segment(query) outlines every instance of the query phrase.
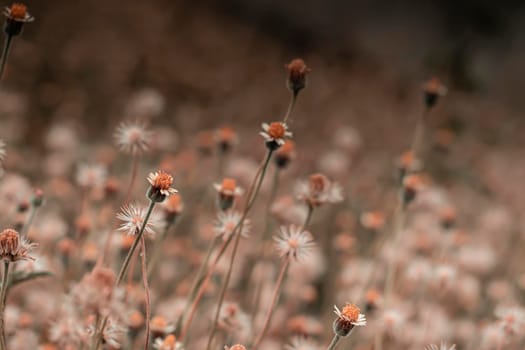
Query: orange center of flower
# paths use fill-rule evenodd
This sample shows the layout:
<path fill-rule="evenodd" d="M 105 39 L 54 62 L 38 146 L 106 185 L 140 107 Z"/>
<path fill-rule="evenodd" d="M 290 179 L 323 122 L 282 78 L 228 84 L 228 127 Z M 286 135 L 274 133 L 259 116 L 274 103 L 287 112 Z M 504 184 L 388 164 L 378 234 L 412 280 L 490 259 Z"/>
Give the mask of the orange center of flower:
<path fill-rule="evenodd" d="M 229 350 L 246 350 L 246 349 L 243 345 L 239 344 L 236 344 L 229 348 Z"/>
<path fill-rule="evenodd" d="M 415 175 L 409 175 L 411 176 L 407 176 L 404 181 L 404 185 L 407 189 L 416 190 L 420 188 L 422 186 L 423 182 L 421 176 Z"/>
<path fill-rule="evenodd" d="M 228 178 L 224 178 L 222 182 L 221 189 L 222 191 L 233 192 L 235 191 L 236 186 L 236 182 L 234 179 Z"/>
<path fill-rule="evenodd" d="M 135 143 L 141 140 L 141 131 L 137 128 L 131 128 L 128 133 L 129 142 L 131 143 Z"/>
<path fill-rule="evenodd" d="M 427 81 L 424 86 L 424 90 L 428 93 L 437 94 L 439 94 L 442 89 L 442 85 L 439 79 L 435 77 L 434 77 Z"/>
<path fill-rule="evenodd" d="M 360 312 L 360 310 L 356 305 L 352 304 L 346 304 L 343 308 L 341 312 L 341 314 L 351 322 L 354 322 L 358 320 Z"/>
<path fill-rule="evenodd" d="M 12 229 L 6 229 L 1 233 L 0 234 L 0 248 L 3 252 L 5 254 L 9 254 L 13 255 L 17 252 L 19 245 L 19 236 L 18 232 Z"/>
<path fill-rule="evenodd" d="M 280 147 L 277 152 L 282 155 L 287 155 L 292 154 L 295 148 L 295 144 L 294 142 L 290 140 L 286 140 L 286 141 L 283 146 Z"/>
<path fill-rule="evenodd" d="M 154 180 L 153 186 L 162 190 L 168 190 L 173 183 L 173 177 L 167 173 L 160 171 Z"/>
<path fill-rule="evenodd" d="M 274 139 L 279 139 L 284 137 L 286 132 L 286 129 L 283 123 L 279 122 L 272 122 L 269 126 L 267 132 L 270 137 Z"/>
<path fill-rule="evenodd" d="M 176 193 L 174 194 L 168 198 L 168 200 L 166 203 L 166 208 L 171 211 L 177 211 L 180 209 L 181 199 L 180 195 L 179 195 Z"/>
<path fill-rule="evenodd" d="M 314 174 L 309 177 L 309 185 L 312 192 L 316 193 L 321 192 L 326 188 L 328 181 L 328 180 L 325 175 L 319 174 Z"/>
<path fill-rule="evenodd" d="M 163 345 L 168 346 L 174 346 L 176 342 L 176 337 L 174 335 L 170 334 L 164 340 Z"/>
<path fill-rule="evenodd" d="M 289 239 L 288 242 L 289 247 L 293 249 L 297 249 L 299 247 L 299 243 L 297 239 Z"/>
<path fill-rule="evenodd" d="M 293 60 L 286 66 L 286 67 L 292 77 L 299 77 L 305 75 L 311 71 L 306 65 L 303 59 L 298 58 Z"/>
<path fill-rule="evenodd" d="M 380 295 L 377 289 L 371 289 L 367 291 L 366 295 L 366 299 L 368 303 L 374 303 L 378 300 Z"/>
<path fill-rule="evenodd" d="M 24 19 L 27 13 L 27 7 L 24 5 L 19 3 L 15 3 L 11 5 L 10 10 L 10 16 L 14 19 Z"/>
<path fill-rule="evenodd" d="M 229 127 L 223 127 L 219 129 L 219 137 L 221 141 L 232 141 L 235 137 L 235 132 L 233 128 Z"/>
<path fill-rule="evenodd" d="M 157 328 L 164 328 L 167 326 L 167 322 L 165 318 L 161 316 L 155 316 L 151 321 L 152 326 L 153 326 Z"/>

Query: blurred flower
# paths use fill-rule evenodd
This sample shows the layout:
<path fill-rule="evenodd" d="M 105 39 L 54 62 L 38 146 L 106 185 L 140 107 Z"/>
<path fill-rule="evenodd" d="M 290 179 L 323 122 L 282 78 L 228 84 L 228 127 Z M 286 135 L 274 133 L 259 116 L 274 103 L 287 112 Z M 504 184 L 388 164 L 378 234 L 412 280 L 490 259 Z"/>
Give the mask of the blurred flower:
<path fill-rule="evenodd" d="M 213 185 L 215 189 L 219 194 L 219 206 L 223 211 L 230 209 L 233 205 L 235 198 L 243 194 L 244 193 L 243 189 L 237 186 L 235 179 L 228 178 L 224 178 L 221 184 L 216 183 Z"/>
<path fill-rule="evenodd" d="M 121 123 L 117 128 L 115 132 L 114 136 L 116 143 L 120 150 L 133 155 L 139 155 L 143 153 L 149 149 L 152 136 L 152 133 L 143 125 L 136 123 Z"/>
<path fill-rule="evenodd" d="M 136 92 L 130 99 L 126 108 L 127 110 L 127 115 L 131 116 L 148 118 L 155 117 L 163 113 L 165 106 L 166 102 L 164 97 L 159 91 L 152 88 L 144 88 Z"/>
<path fill-rule="evenodd" d="M 234 345 L 230 347 L 225 346 L 224 349 L 227 350 L 246 350 L 246 347 L 240 344 L 235 344 L 237 345 Z"/>
<path fill-rule="evenodd" d="M 273 237 L 276 243 L 276 247 L 281 257 L 292 258 L 296 260 L 301 260 L 307 256 L 314 245 L 313 238 L 309 232 L 304 230 L 300 227 L 291 224 L 289 227 L 281 226 L 280 231 L 280 236 Z"/>
<path fill-rule="evenodd" d="M 162 207 L 166 215 L 166 220 L 169 222 L 173 220 L 180 215 L 184 208 L 184 206 L 181 197 L 179 193 L 175 193 L 170 196 L 169 196 L 167 200 L 162 203 Z"/>
<path fill-rule="evenodd" d="M 21 32 L 24 24 L 33 21 L 34 17 L 30 15 L 25 5 L 20 3 L 14 3 L 9 7 L 4 8 L 4 16 L 6 17 L 6 21 L 4 27 L 4 31 L 7 35 L 14 36 L 19 35 Z"/>
<path fill-rule="evenodd" d="M 525 310 L 519 307 L 515 306 L 513 307 L 498 307 L 495 312 L 496 317 L 498 318 L 501 326 L 507 335 L 511 336 L 518 335 L 522 335 L 525 331 Z"/>
<path fill-rule="evenodd" d="M 218 217 L 215 223 L 214 231 L 216 236 L 221 237 L 225 241 L 229 239 L 235 229 L 239 230 L 240 228 L 238 226 L 240 221 L 242 217 L 241 213 L 234 211 L 227 211 L 225 212 L 221 211 L 218 213 Z M 244 219 L 242 226 L 241 236 L 248 238 L 251 227 L 251 223 L 249 219 Z"/>
<path fill-rule="evenodd" d="M 318 350 L 319 348 L 317 344 L 315 344 L 308 340 L 303 337 L 301 337 L 297 336 L 292 339 L 291 343 L 284 346 L 284 350 Z"/>
<path fill-rule="evenodd" d="M 164 339 L 159 337 L 160 338 L 156 338 L 154 343 L 153 348 L 157 350 L 182 350 L 182 345 L 181 343 L 176 341 L 176 337 L 174 335 L 170 334 L 169 333 Z"/>
<path fill-rule="evenodd" d="M 107 170 L 105 166 L 97 164 L 92 165 L 84 164 L 80 164 L 77 171 L 76 180 L 79 185 L 85 188 L 91 189 L 104 186 L 107 176 Z"/>
<path fill-rule="evenodd" d="M 151 319 L 150 323 L 150 327 L 152 334 L 154 338 L 167 336 L 168 334 L 172 333 L 175 329 L 175 325 L 167 320 L 165 317 L 161 316 L 156 316 Z"/>
<path fill-rule="evenodd" d="M 363 226 L 364 227 L 369 230 L 373 231 L 377 231 L 381 230 L 384 226 L 386 218 L 384 213 L 380 211 L 372 211 L 368 212 L 365 212 L 360 215 L 360 221 Z"/>
<path fill-rule="evenodd" d="M 2 164 L 5 158 L 6 154 L 6 143 L 2 140 L 0 138 L 0 166 L 2 166 Z"/>
<path fill-rule="evenodd" d="M 215 131 L 215 139 L 217 143 L 218 147 L 221 152 L 226 152 L 230 151 L 233 146 L 238 142 L 238 137 L 236 131 L 231 127 L 226 126 L 220 128 Z"/>
<path fill-rule="evenodd" d="M 445 342 L 441 342 L 440 346 L 438 346 L 434 344 L 428 345 L 426 348 L 426 350 L 454 350 L 456 349 L 456 345 L 455 344 L 450 346 L 450 348 Z"/>
<path fill-rule="evenodd" d="M 432 108 L 437 102 L 439 97 L 445 96 L 448 90 L 441 82 L 438 78 L 434 77 L 429 80 L 423 84 L 423 88 L 425 104 L 428 108 Z"/>
<path fill-rule="evenodd" d="M 308 181 L 302 181 L 297 184 L 295 189 L 296 195 L 299 199 L 304 201 L 309 205 L 313 207 L 315 206 L 319 206 L 326 203 L 337 203 L 343 201 L 342 190 L 339 184 L 330 180 L 325 176 L 321 174 L 314 174 L 309 177 Z"/>
<path fill-rule="evenodd" d="M 296 157 L 295 147 L 295 143 L 291 140 L 285 140 L 285 142 L 276 152 L 275 157 L 275 161 L 276 165 L 280 168 L 285 168 L 289 163 L 291 161 Z"/>

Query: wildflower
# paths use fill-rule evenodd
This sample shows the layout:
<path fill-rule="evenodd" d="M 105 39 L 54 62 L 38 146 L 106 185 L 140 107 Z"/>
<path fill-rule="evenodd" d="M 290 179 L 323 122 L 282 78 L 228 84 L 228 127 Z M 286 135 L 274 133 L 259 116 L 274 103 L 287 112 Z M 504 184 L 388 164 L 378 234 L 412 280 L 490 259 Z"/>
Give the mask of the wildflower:
<path fill-rule="evenodd" d="M 453 227 L 455 223 L 456 219 L 456 212 L 454 208 L 449 206 L 442 208 L 439 213 L 440 220 L 441 226 L 445 229 L 449 229 Z"/>
<path fill-rule="evenodd" d="M 182 349 L 182 345 L 181 343 L 176 341 L 176 337 L 174 335 L 170 334 L 163 339 L 161 338 L 160 337 L 156 339 L 154 343 L 153 348 L 157 350 L 177 350 Z"/>
<path fill-rule="evenodd" d="M 154 338 L 161 337 L 163 337 L 171 333 L 175 330 L 175 325 L 168 321 L 165 317 L 161 316 L 156 316 L 151 319 L 150 324 L 151 331 Z"/>
<path fill-rule="evenodd" d="M 377 231 L 381 230 L 384 226 L 386 218 L 384 213 L 380 211 L 372 211 L 368 212 L 365 212 L 361 214 L 360 219 L 361 224 L 367 229 L 371 230 L 372 231 Z"/>
<path fill-rule="evenodd" d="M 238 304 L 231 302 L 232 303 L 227 303 L 222 307 L 219 315 L 218 326 L 220 329 L 233 336 L 240 341 L 247 341 L 251 338 L 252 334 L 251 321 L 249 316 L 244 312 L 240 308 Z"/>
<path fill-rule="evenodd" d="M 456 349 L 456 345 L 454 344 L 449 347 L 445 342 L 441 342 L 440 346 L 433 344 L 428 345 L 425 349 L 428 350 L 454 350 Z"/>
<path fill-rule="evenodd" d="M 423 167 L 422 161 L 415 156 L 413 151 L 409 150 L 402 153 L 400 157 L 397 160 L 397 166 L 399 170 L 400 178 L 402 181 L 406 174 L 412 173 L 420 171 Z"/>
<path fill-rule="evenodd" d="M 81 281 L 72 288 L 71 293 L 74 302 L 77 307 L 90 312 L 106 313 L 110 304 L 114 289 L 116 278 L 115 273 L 110 268 L 95 267 L 92 271 L 84 276 Z"/>
<path fill-rule="evenodd" d="M 295 150 L 295 143 L 291 140 L 285 140 L 285 143 L 276 151 L 275 158 L 275 164 L 280 168 L 285 168 L 289 163 L 291 161 L 295 158 L 296 155 Z"/>
<path fill-rule="evenodd" d="M 301 260 L 309 254 L 314 244 L 313 239 L 309 231 L 304 231 L 300 226 L 290 225 L 289 227 L 281 226 L 280 231 L 281 235 L 274 237 L 276 243 L 276 247 L 281 257 L 293 258 L 296 260 Z"/>
<path fill-rule="evenodd" d="M 38 245 L 35 243 L 31 243 L 24 238 L 20 238 L 20 236 L 18 232 L 12 229 L 4 229 L 0 234 L 0 259 L 12 262 L 22 260 L 33 260 L 35 259 L 28 254 Z"/>
<path fill-rule="evenodd" d="M 34 19 L 34 17 L 30 15 L 25 5 L 20 3 L 14 3 L 9 7 L 4 8 L 4 15 L 6 19 L 4 26 L 4 31 L 7 35 L 11 36 L 15 36 L 20 34 L 25 23 L 32 22 Z"/>
<path fill-rule="evenodd" d="M 297 58 L 292 60 L 289 64 L 285 65 L 285 67 L 288 71 L 287 86 L 295 95 L 302 89 L 306 87 L 306 75 L 311 72 L 311 68 L 307 67 L 303 59 Z"/>
<path fill-rule="evenodd" d="M 221 236 L 224 241 L 228 240 L 231 234 L 233 234 L 235 229 L 239 230 L 239 223 L 242 217 L 241 213 L 234 211 L 229 211 L 225 212 L 218 212 L 218 218 L 215 223 L 214 231 L 217 236 Z M 248 238 L 251 227 L 251 223 L 249 219 L 244 219 L 242 226 L 241 236 Z"/>
<path fill-rule="evenodd" d="M 40 207 L 43 204 L 44 200 L 44 194 L 42 190 L 38 188 L 33 191 L 33 195 L 31 201 L 32 206 L 36 208 Z"/>
<path fill-rule="evenodd" d="M 128 235 L 133 236 L 139 233 L 144 222 L 146 212 L 145 208 L 141 207 L 136 204 L 129 204 L 122 207 L 120 212 L 116 215 L 117 219 L 123 222 L 120 226 L 118 230 L 121 231 L 126 232 Z M 153 234 L 155 233 L 153 228 L 156 224 L 152 220 L 148 220 L 144 229 L 144 234 Z"/>
<path fill-rule="evenodd" d="M 275 150 L 285 144 L 285 138 L 292 138 L 292 133 L 288 129 L 287 124 L 280 122 L 273 122 L 269 124 L 265 123 L 262 124 L 263 131 L 259 133 L 265 139 L 266 145 L 270 150 Z"/>
<path fill-rule="evenodd" d="M 197 147 L 199 151 L 203 156 L 207 156 L 211 154 L 212 154 L 215 141 L 213 132 L 209 130 L 205 130 L 198 133 L 196 138 L 197 140 Z"/>
<path fill-rule="evenodd" d="M 327 203 L 337 203 L 343 201 L 342 190 L 338 183 L 330 181 L 327 177 L 321 174 L 314 174 L 309 177 L 308 181 L 303 181 L 298 183 L 295 190 L 298 198 L 306 202 L 310 206 L 315 207 Z"/>
<path fill-rule="evenodd" d="M 423 84 L 424 100 L 427 108 L 432 108 L 437 102 L 439 97 L 446 95 L 448 90 L 441 82 L 438 78 L 434 77 L 429 80 Z"/>
<path fill-rule="evenodd" d="M 149 173 L 148 180 L 151 185 L 148 191 L 147 195 L 150 200 L 157 202 L 161 202 L 167 197 L 171 194 L 175 193 L 178 191 L 171 187 L 173 183 L 173 177 L 169 174 L 161 170 L 154 173 Z"/>
<path fill-rule="evenodd" d="M 181 197 L 178 193 L 174 193 L 173 195 L 169 196 L 167 200 L 162 203 L 162 207 L 166 216 L 166 221 L 169 222 L 173 222 L 180 214 L 183 210 L 184 208 Z"/>
<path fill-rule="evenodd" d="M 235 344 L 237 345 L 234 345 L 230 347 L 225 346 L 224 349 L 227 350 L 246 350 L 246 347 L 240 344 Z"/>
<path fill-rule="evenodd" d="M 151 142 L 152 133 L 143 125 L 136 123 L 121 123 L 117 128 L 115 132 L 114 136 L 116 143 L 120 150 L 133 155 L 138 155 L 143 153 L 148 150 Z"/>
<path fill-rule="evenodd" d="M 418 192 L 422 189 L 423 185 L 423 178 L 419 175 L 414 174 L 406 176 L 403 180 L 403 197 L 402 199 L 404 204 L 406 205 L 414 200 Z"/>
<path fill-rule="evenodd" d="M 500 307 L 496 309 L 495 314 L 498 318 L 501 326 L 505 333 L 510 336 L 523 334 L 525 331 L 525 311 L 518 307 Z"/>
<path fill-rule="evenodd" d="M 381 296 L 380 292 L 376 289 L 372 288 L 367 291 L 365 295 L 366 305 L 366 311 L 370 311 L 374 310 L 378 308 L 380 302 Z"/>
<path fill-rule="evenodd" d="M 90 189 L 103 186 L 106 180 L 107 176 L 107 171 L 106 167 L 97 164 L 93 165 L 81 164 L 78 168 L 76 176 L 76 180 L 79 185 L 87 189 Z"/>
<path fill-rule="evenodd" d="M 215 131 L 215 138 L 218 147 L 221 152 L 225 153 L 231 150 L 232 147 L 237 143 L 238 139 L 237 134 L 233 128 L 225 126 L 220 128 Z"/>
<path fill-rule="evenodd" d="M 366 319 L 365 315 L 360 313 L 360 309 L 354 304 L 346 303 L 344 307 L 340 310 L 335 304 L 334 307 L 334 311 L 337 316 L 333 324 L 333 329 L 335 334 L 339 336 L 344 337 L 348 336 L 355 326 L 366 326 Z"/>
<path fill-rule="evenodd" d="M 214 184 L 214 188 L 218 191 L 219 195 L 219 206 L 223 211 L 231 208 L 236 197 L 242 195 L 244 191 L 241 187 L 236 186 L 236 180 L 229 178 L 224 178 L 221 184 Z"/>

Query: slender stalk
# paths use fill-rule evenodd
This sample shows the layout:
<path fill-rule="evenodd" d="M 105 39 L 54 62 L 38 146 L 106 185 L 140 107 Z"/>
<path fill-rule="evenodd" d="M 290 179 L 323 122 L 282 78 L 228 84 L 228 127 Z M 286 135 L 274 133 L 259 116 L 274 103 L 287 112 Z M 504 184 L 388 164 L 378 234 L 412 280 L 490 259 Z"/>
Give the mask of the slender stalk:
<path fill-rule="evenodd" d="M 288 107 L 287 111 L 283 120 L 283 123 L 287 123 L 287 121 L 290 117 L 294 108 L 297 98 L 297 94 L 296 92 L 292 92 L 290 101 Z"/>
<path fill-rule="evenodd" d="M 180 336 L 180 330 L 182 326 L 183 321 L 190 309 L 192 302 L 197 294 L 199 288 L 205 279 L 204 277 L 210 258 L 218 240 L 217 236 L 215 239 L 211 240 L 207 250 L 206 256 L 203 262 L 200 267 L 198 272 L 193 282 L 189 293 L 189 297 L 186 303 L 185 307 L 183 311 L 179 317 L 176 323 L 175 335 L 178 337 Z"/>
<path fill-rule="evenodd" d="M 154 201 L 150 200 L 150 203 L 145 217 L 140 230 L 136 236 L 132 246 L 129 251 L 123 263 L 119 272 L 115 283 L 115 287 L 120 285 L 128 268 L 132 257 L 138 246 L 141 241 L 143 235 L 147 224 L 152 212 L 155 205 Z M 93 343 L 92 350 L 97 350 L 101 343 L 104 329 L 108 321 L 109 315 L 105 316 L 99 329 L 95 332 L 94 337 Z"/>
<path fill-rule="evenodd" d="M 259 177 L 256 176 L 257 183 L 251 197 L 248 197 L 249 201 L 239 222 L 237 230 L 233 230 L 232 236 L 236 233 L 234 247 L 231 256 L 228 271 L 225 279 L 223 283 L 215 315 L 211 333 L 208 340 L 207 350 L 210 350 L 213 339 L 217 329 L 217 326 L 221 308 L 224 300 L 225 295 L 231 276 L 236 255 L 240 240 L 242 229 L 246 216 L 253 205 L 262 185 L 273 151 L 268 149 L 267 155 L 262 166 Z"/>
<path fill-rule="evenodd" d="M 173 225 L 173 221 L 169 221 L 166 225 L 162 233 L 159 237 L 156 237 L 151 258 L 147 266 L 147 272 L 148 278 L 152 279 L 152 274 L 155 270 L 158 262 L 162 254 L 162 250 L 163 244 L 167 237 L 168 232 Z"/>
<path fill-rule="evenodd" d="M 0 80 L 2 79 L 7 61 L 7 60 L 11 46 L 13 37 L 12 35 L 6 35 L 6 37 L 0 61 Z"/>
<path fill-rule="evenodd" d="M 10 262 L 8 261 L 4 261 L 4 266 L 2 278 L 2 284 L 0 287 L 0 350 L 7 350 L 6 344 L 5 325 L 5 311 L 7 295 L 7 290 L 8 278 Z"/>
<path fill-rule="evenodd" d="M 26 222 L 20 231 L 20 237 L 24 238 L 25 236 L 26 238 L 28 231 L 29 233 L 29 229 L 32 225 L 38 209 L 38 207 L 34 205 L 31 205 L 31 206 L 28 218 Z"/>
<path fill-rule="evenodd" d="M 269 309 L 261 331 L 255 341 L 252 347 L 252 350 L 256 350 L 258 348 L 268 329 L 277 303 L 278 298 L 280 295 L 284 279 L 290 263 L 290 258 L 286 257 L 282 262 L 280 271 L 272 297 L 270 304 L 270 308 Z"/>
<path fill-rule="evenodd" d="M 311 204 L 308 204 L 308 208 L 307 215 L 305 221 L 303 225 L 303 229 L 307 229 L 308 225 L 309 226 L 314 209 L 314 205 L 313 207 Z"/>
<path fill-rule="evenodd" d="M 146 266 L 146 246 L 144 236 L 141 236 L 141 253 L 142 251 L 141 257 L 142 273 L 143 283 L 145 291 L 146 318 L 145 322 L 146 324 L 146 334 L 145 345 L 144 350 L 148 350 L 150 341 L 150 324 L 151 314 L 150 295 L 150 291 L 148 282 L 148 278 Z"/>
<path fill-rule="evenodd" d="M 327 349 L 328 350 L 333 350 L 337 347 L 336 346 L 341 338 L 336 334 L 334 334 L 334 336 L 332 340 Z"/>

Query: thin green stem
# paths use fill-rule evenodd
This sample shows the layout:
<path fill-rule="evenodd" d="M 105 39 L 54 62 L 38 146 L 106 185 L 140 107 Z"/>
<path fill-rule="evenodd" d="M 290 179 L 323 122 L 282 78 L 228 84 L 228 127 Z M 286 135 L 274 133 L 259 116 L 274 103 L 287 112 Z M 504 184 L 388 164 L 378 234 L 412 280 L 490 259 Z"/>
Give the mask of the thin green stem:
<path fill-rule="evenodd" d="M 237 230 L 233 230 L 232 236 L 236 233 L 234 247 L 231 256 L 227 274 L 222 286 L 211 332 L 206 349 L 210 350 L 216 331 L 221 308 L 223 303 L 226 291 L 228 287 L 234 264 L 236 255 L 240 240 L 242 229 L 246 216 L 253 205 L 262 185 L 273 151 L 268 149 L 267 155 L 265 159 L 259 176 L 257 180 L 257 184 L 249 201 L 239 222 Z"/>
<path fill-rule="evenodd" d="M 7 290 L 8 278 L 10 262 L 8 261 L 4 261 L 4 266 L 2 278 L 2 284 L 0 287 L 0 350 L 7 350 L 6 345 L 5 322 L 5 311 L 7 295 Z"/>
<path fill-rule="evenodd" d="M 163 244 L 167 237 L 170 229 L 174 223 L 173 221 L 169 221 L 166 225 L 161 235 L 155 239 L 155 241 L 151 258 L 147 266 L 147 274 L 149 279 L 152 279 L 152 274 L 155 270 L 158 262 L 162 254 L 162 250 Z"/>
<path fill-rule="evenodd" d="M 22 238 L 26 237 L 29 231 L 29 229 L 32 225 L 38 209 L 38 207 L 34 205 L 31 205 L 31 206 L 28 218 L 26 222 L 23 226 L 20 232 L 20 237 Z"/>
<path fill-rule="evenodd" d="M 310 205 L 312 204 L 308 204 L 307 216 L 306 217 L 305 221 L 303 225 L 303 229 L 307 229 L 310 223 L 314 209 L 314 206 Z"/>
<path fill-rule="evenodd" d="M 336 334 L 334 334 L 334 336 L 332 340 L 327 349 L 328 350 L 334 350 L 340 339 L 340 338 L 341 337 Z"/>

